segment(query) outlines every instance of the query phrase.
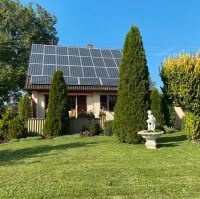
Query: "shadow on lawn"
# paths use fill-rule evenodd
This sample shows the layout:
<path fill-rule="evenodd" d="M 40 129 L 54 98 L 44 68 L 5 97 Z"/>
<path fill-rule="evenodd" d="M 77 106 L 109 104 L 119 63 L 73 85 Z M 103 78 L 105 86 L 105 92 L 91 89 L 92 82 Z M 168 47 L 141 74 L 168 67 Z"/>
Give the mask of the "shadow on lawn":
<path fill-rule="evenodd" d="M 76 143 L 65 144 L 53 146 L 49 145 L 36 146 L 34 147 L 22 148 L 14 150 L 7 149 L 5 150 L 1 150 L 0 153 L 0 166 L 3 165 L 13 163 L 17 163 L 17 161 L 20 161 L 26 158 L 38 157 L 43 156 L 52 156 L 57 154 L 46 154 L 49 152 L 53 150 L 65 150 L 73 148 L 84 147 L 89 147 L 92 145 L 97 144 L 96 142 L 92 142 L 82 143 L 78 142 Z"/>
<path fill-rule="evenodd" d="M 186 140 L 187 140 L 187 139 L 186 135 L 173 136 L 173 135 L 170 137 L 161 137 L 157 140 L 158 144 L 158 148 L 165 147 L 175 147 L 180 145 L 180 143 Z"/>

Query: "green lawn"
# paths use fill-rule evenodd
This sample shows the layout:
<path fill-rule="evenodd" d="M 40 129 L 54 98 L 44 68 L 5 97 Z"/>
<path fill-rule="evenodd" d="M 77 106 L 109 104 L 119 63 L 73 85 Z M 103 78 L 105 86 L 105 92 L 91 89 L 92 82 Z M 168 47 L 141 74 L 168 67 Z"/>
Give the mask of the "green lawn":
<path fill-rule="evenodd" d="M 190 144 L 182 133 L 176 133 L 174 134 L 164 135 L 158 140 L 159 144 L 159 149 L 155 150 L 149 150 L 145 149 L 143 144 L 137 145 L 132 145 L 119 143 L 114 137 L 102 137 L 82 138 L 74 136 L 65 136 L 50 140 L 22 141 L 18 143 L 0 144 L 0 198 L 15 198 L 20 199 L 43 198 L 52 199 L 59 198 L 68 199 L 83 198 L 87 199 L 94 198 L 110 199 L 149 198 L 157 198 L 161 199 L 172 198 L 200 198 L 200 144 Z"/>

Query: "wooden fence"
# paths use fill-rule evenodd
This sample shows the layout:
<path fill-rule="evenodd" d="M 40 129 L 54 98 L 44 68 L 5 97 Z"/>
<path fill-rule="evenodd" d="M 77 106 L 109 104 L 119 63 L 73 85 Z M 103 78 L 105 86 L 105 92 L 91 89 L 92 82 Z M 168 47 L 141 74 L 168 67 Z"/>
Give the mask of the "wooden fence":
<path fill-rule="evenodd" d="M 73 118 L 69 120 L 69 133 L 72 134 L 80 133 L 80 131 L 84 128 L 88 128 L 90 126 L 91 120 L 92 119 L 82 118 Z M 43 128 L 45 121 L 45 119 L 35 118 L 30 118 L 32 119 L 28 119 L 28 132 L 33 132 L 37 133 L 41 135 L 43 134 Z M 105 119 L 100 119 L 96 118 L 95 120 L 103 129 L 104 125 Z"/>

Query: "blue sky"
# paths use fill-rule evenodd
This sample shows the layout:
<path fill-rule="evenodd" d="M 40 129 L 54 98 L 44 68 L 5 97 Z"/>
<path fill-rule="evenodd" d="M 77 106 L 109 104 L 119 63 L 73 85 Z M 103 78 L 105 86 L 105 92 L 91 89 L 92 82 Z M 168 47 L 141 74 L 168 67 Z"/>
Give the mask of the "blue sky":
<path fill-rule="evenodd" d="M 142 36 L 147 58 L 148 67 L 152 78 L 156 83 L 158 89 L 162 84 L 159 75 L 159 68 L 164 58 L 175 52 L 197 52 L 200 44 L 200 16 L 199 12 L 200 4 L 200 0 L 114 0 L 98 0 L 100 1 L 91 0 L 20 0 L 21 3 L 26 4 L 30 2 L 37 3 L 44 7 L 51 13 L 57 17 L 58 21 L 56 26 L 59 38 L 59 45 L 81 46 L 85 46 L 89 43 L 93 43 L 95 47 L 110 48 L 123 48 L 124 39 L 131 26 L 136 24 L 139 28 Z"/>

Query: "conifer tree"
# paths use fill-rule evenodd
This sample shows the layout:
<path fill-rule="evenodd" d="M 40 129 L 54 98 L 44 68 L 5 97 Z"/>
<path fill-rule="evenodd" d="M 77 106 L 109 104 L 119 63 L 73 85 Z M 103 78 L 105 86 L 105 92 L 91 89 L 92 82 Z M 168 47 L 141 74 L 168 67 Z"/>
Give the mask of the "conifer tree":
<path fill-rule="evenodd" d="M 32 117 L 32 114 L 31 101 L 28 94 L 25 94 L 25 95 L 21 97 L 18 108 L 19 117 L 21 121 L 25 122 L 29 121 L 27 120 Z"/>
<path fill-rule="evenodd" d="M 132 26 L 126 37 L 124 46 L 123 51 L 122 61 L 119 70 L 119 82 L 118 97 L 115 109 L 114 130 L 114 134 L 118 137 L 121 142 L 132 143 L 136 143 L 140 142 L 141 138 L 137 133 L 141 130 L 146 129 L 147 125 L 146 122 L 147 116 L 147 112 L 150 106 L 149 85 L 149 74 L 147 66 L 145 52 L 143 46 L 142 38 L 139 31 L 138 27 Z"/>
<path fill-rule="evenodd" d="M 151 110 L 153 114 L 156 119 L 156 128 L 160 129 L 161 128 L 163 127 L 164 123 L 163 105 L 162 100 L 161 93 L 160 95 L 159 91 L 155 88 L 154 87 L 151 93 Z"/>
<path fill-rule="evenodd" d="M 68 130 L 68 121 L 69 117 L 68 108 L 68 102 L 67 87 L 64 79 L 63 74 L 61 71 L 57 70 L 54 74 L 53 79 L 51 85 L 49 96 L 49 101 L 48 106 L 47 117 L 44 126 L 44 130 L 43 130 L 45 135 L 50 137 L 53 136 L 57 136 L 65 134 L 67 134 Z"/>

